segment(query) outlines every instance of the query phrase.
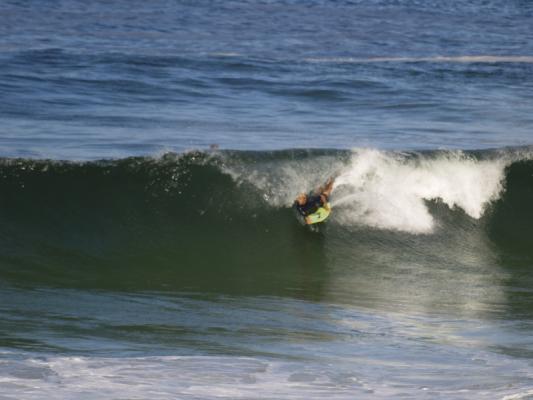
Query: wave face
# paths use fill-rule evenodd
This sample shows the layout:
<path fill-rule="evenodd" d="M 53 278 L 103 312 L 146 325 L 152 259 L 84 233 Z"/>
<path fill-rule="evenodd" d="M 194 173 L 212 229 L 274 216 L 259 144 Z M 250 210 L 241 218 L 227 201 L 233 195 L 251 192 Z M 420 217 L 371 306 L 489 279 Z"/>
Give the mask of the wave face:
<path fill-rule="evenodd" d="M 55 285 L 126 288 L 161 289 L 168 287 L 213 289 L 224 281 L 230 289 L 267 291 L 277 293 L 279 283 L 299 277 L 301 267 L 321 271 L 325 263 L 347 263 L 375 254 L 401 254 L 407 246 L 417 248 L 411 256 L 421 262 L 432 254 L 448 254 L 458 262 L 472 263 L 497 249 L 495 258 L 506 249 L 532 259 L 533 165 L 530 148 L 478 152 L 440 151 L 420 153 L 385 152 L 371 149 L 258 152 L 229 152 L 170 154 L 155 158 L 139 158 L 79 163 L 42 160 L 3 159 L 0 166 L 0 223 L 2 227 L 0 270 L 2 278 L 22 284 L 37 282 Z M 332 201 L 334 211 L 328 221 L 314 233 L 297 223 L 290 206 L 295 196 L 321 184 L 331 175 L 337 175 Z M 242 285 L 243 279 L 255 282 L 247 289 Z M 340 257 L 331 261 L 330 252 Z"/>

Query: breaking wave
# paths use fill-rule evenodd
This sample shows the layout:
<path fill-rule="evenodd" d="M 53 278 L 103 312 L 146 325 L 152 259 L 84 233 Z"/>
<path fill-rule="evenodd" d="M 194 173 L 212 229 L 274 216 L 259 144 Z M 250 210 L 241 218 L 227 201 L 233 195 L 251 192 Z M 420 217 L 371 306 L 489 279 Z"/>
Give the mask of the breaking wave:
<path fill-rule="evenodd" d="M 286 271 L 286 265 L 320 262 L 323 258 L 321 236 L 338 246 L 387 241 L 386 248 L 405 246 L 390 237 L 426 237 L 431 246 L 437 246 L 433 236 L 445 247 L 430 252 L 450 252 L 442 236 L 455 239 L 473 231 L 488 238 L 498 246 L 529 251 L 533 230 L 529 223 L 533 216 L 533 165 L 530 148 L 472 151 L 385 152 L 373 149 L 339 150 L 289 150 L 270 152 L 202 152 L 79 163 L 44 160 L 4 159 L 0 162 L 0 244 L 4 250 L 0 256 L 0 275 L 7 279 L 21 280 L 50 279 L 103 284 L 128 284 L 128 278 L 110 276 L 110 270 L 127 269 L 137 280 L 133 286 L 156 280 L 162 284 L 175 278 L 176 269 L 212 270 L 223 264 L 226 272 L 235 267 L 239 275 L 246 268 Z M 331 176 L 337 176 L 332 197 L 333 213 L 316 234 L 299 225 L 292 213 L 291 204 L 297 194 L 317 187 Z M 187 285 L 187 276 L 179 276 L 181 284 Z M 273 253 L 280 267 L 273 265 Z M 148 267 L 159 272 L 150 275 Z"/>

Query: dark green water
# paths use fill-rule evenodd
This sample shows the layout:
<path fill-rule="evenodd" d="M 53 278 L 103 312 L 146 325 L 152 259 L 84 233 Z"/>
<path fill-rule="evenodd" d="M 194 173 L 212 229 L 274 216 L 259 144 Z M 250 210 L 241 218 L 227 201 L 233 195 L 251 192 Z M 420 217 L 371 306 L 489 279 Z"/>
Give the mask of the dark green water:
<path fill-rule="evenodd" d="M 0 167 L 0 222 L 2 227 L 0 269 L 0 341 L 6 398 L 35 398 L 61 390 L 62 397 L 75 398 L 80 392 L 88 399 L 106 394 L 114 398 L 165 398 L 176 395 L 181 398 L 301 398 L 404 397 L 489 398 L 531 394 L 533 283 L 529 271 L 532 261 L 533 166 L 527 149 L 468 153 L 389 153 L 363 149 L 354 153 L 324 150 L 264 153 L 244 152 L 199 153 L 83 163 L 4 159 Z M 331 218 L 314 232 L 298 224 L 289 205 L 297 192 L 318 184 L 331 173 L 338 173 Z"/>

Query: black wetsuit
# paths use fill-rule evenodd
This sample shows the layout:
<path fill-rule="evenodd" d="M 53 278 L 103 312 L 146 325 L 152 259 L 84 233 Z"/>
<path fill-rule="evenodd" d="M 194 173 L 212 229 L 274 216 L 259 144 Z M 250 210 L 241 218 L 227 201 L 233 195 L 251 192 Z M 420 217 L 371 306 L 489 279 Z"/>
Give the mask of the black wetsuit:
<path fill-rule="evenodd" d="M 307 216 L 312 214 L 316 212 L 320 207 L 324 205 L 321 198 L 321 195 L 308 195 L 306 203 L 304 205 L 300 205 L 297 201 L 294 204 L 295 209 L 303 216 Z"/>

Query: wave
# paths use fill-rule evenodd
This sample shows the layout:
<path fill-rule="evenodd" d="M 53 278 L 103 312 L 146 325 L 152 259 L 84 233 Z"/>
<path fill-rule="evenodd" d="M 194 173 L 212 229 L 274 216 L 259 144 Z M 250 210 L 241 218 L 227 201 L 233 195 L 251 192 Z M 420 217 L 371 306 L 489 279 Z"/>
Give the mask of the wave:
<path fill-rule="evenodd" d="M 82 282 L 101 285 L 147 285 L 154 280 L 161 284 L 177 279 L 185 286 L 223 268 L 227 276 L 247 274 L 251 268 L 286 277 L 293 265 L 319 266 L 324 263 L 324 247 L 335 243 L 337 255 L 346 251 L 346 258 L 360 259 L 362 242 L 382 252 L 401 251 L 416 241 L 429 252 L 449 253 L 459 238 L 485 237 L 501 248 L 529 252 L 533 230 L 529 222 L 533 220 L 533 164 L 531 147 L 470 152 L 457 151 L 389 152 L 374 149 L 338 150 L 288 150 L 268 152 L 234 151 L 199 152 L 88 162 L 71 162 L 4 158 L 0 163 L 0 244 L 3 250 L 0 256 L 0 275 L 7 279 Z M 291 210 L 292 201 L 298 193 L 317 187 L 332 175 L 337 177 L 332 197 L 333 214 L 316 234 L 299 225 Z M 176 279 L 176 265 L 184 266 L 194 277 L 182 274 Z M 126 269 L 136 280 L 132 282 L 122 274 Z"/>

